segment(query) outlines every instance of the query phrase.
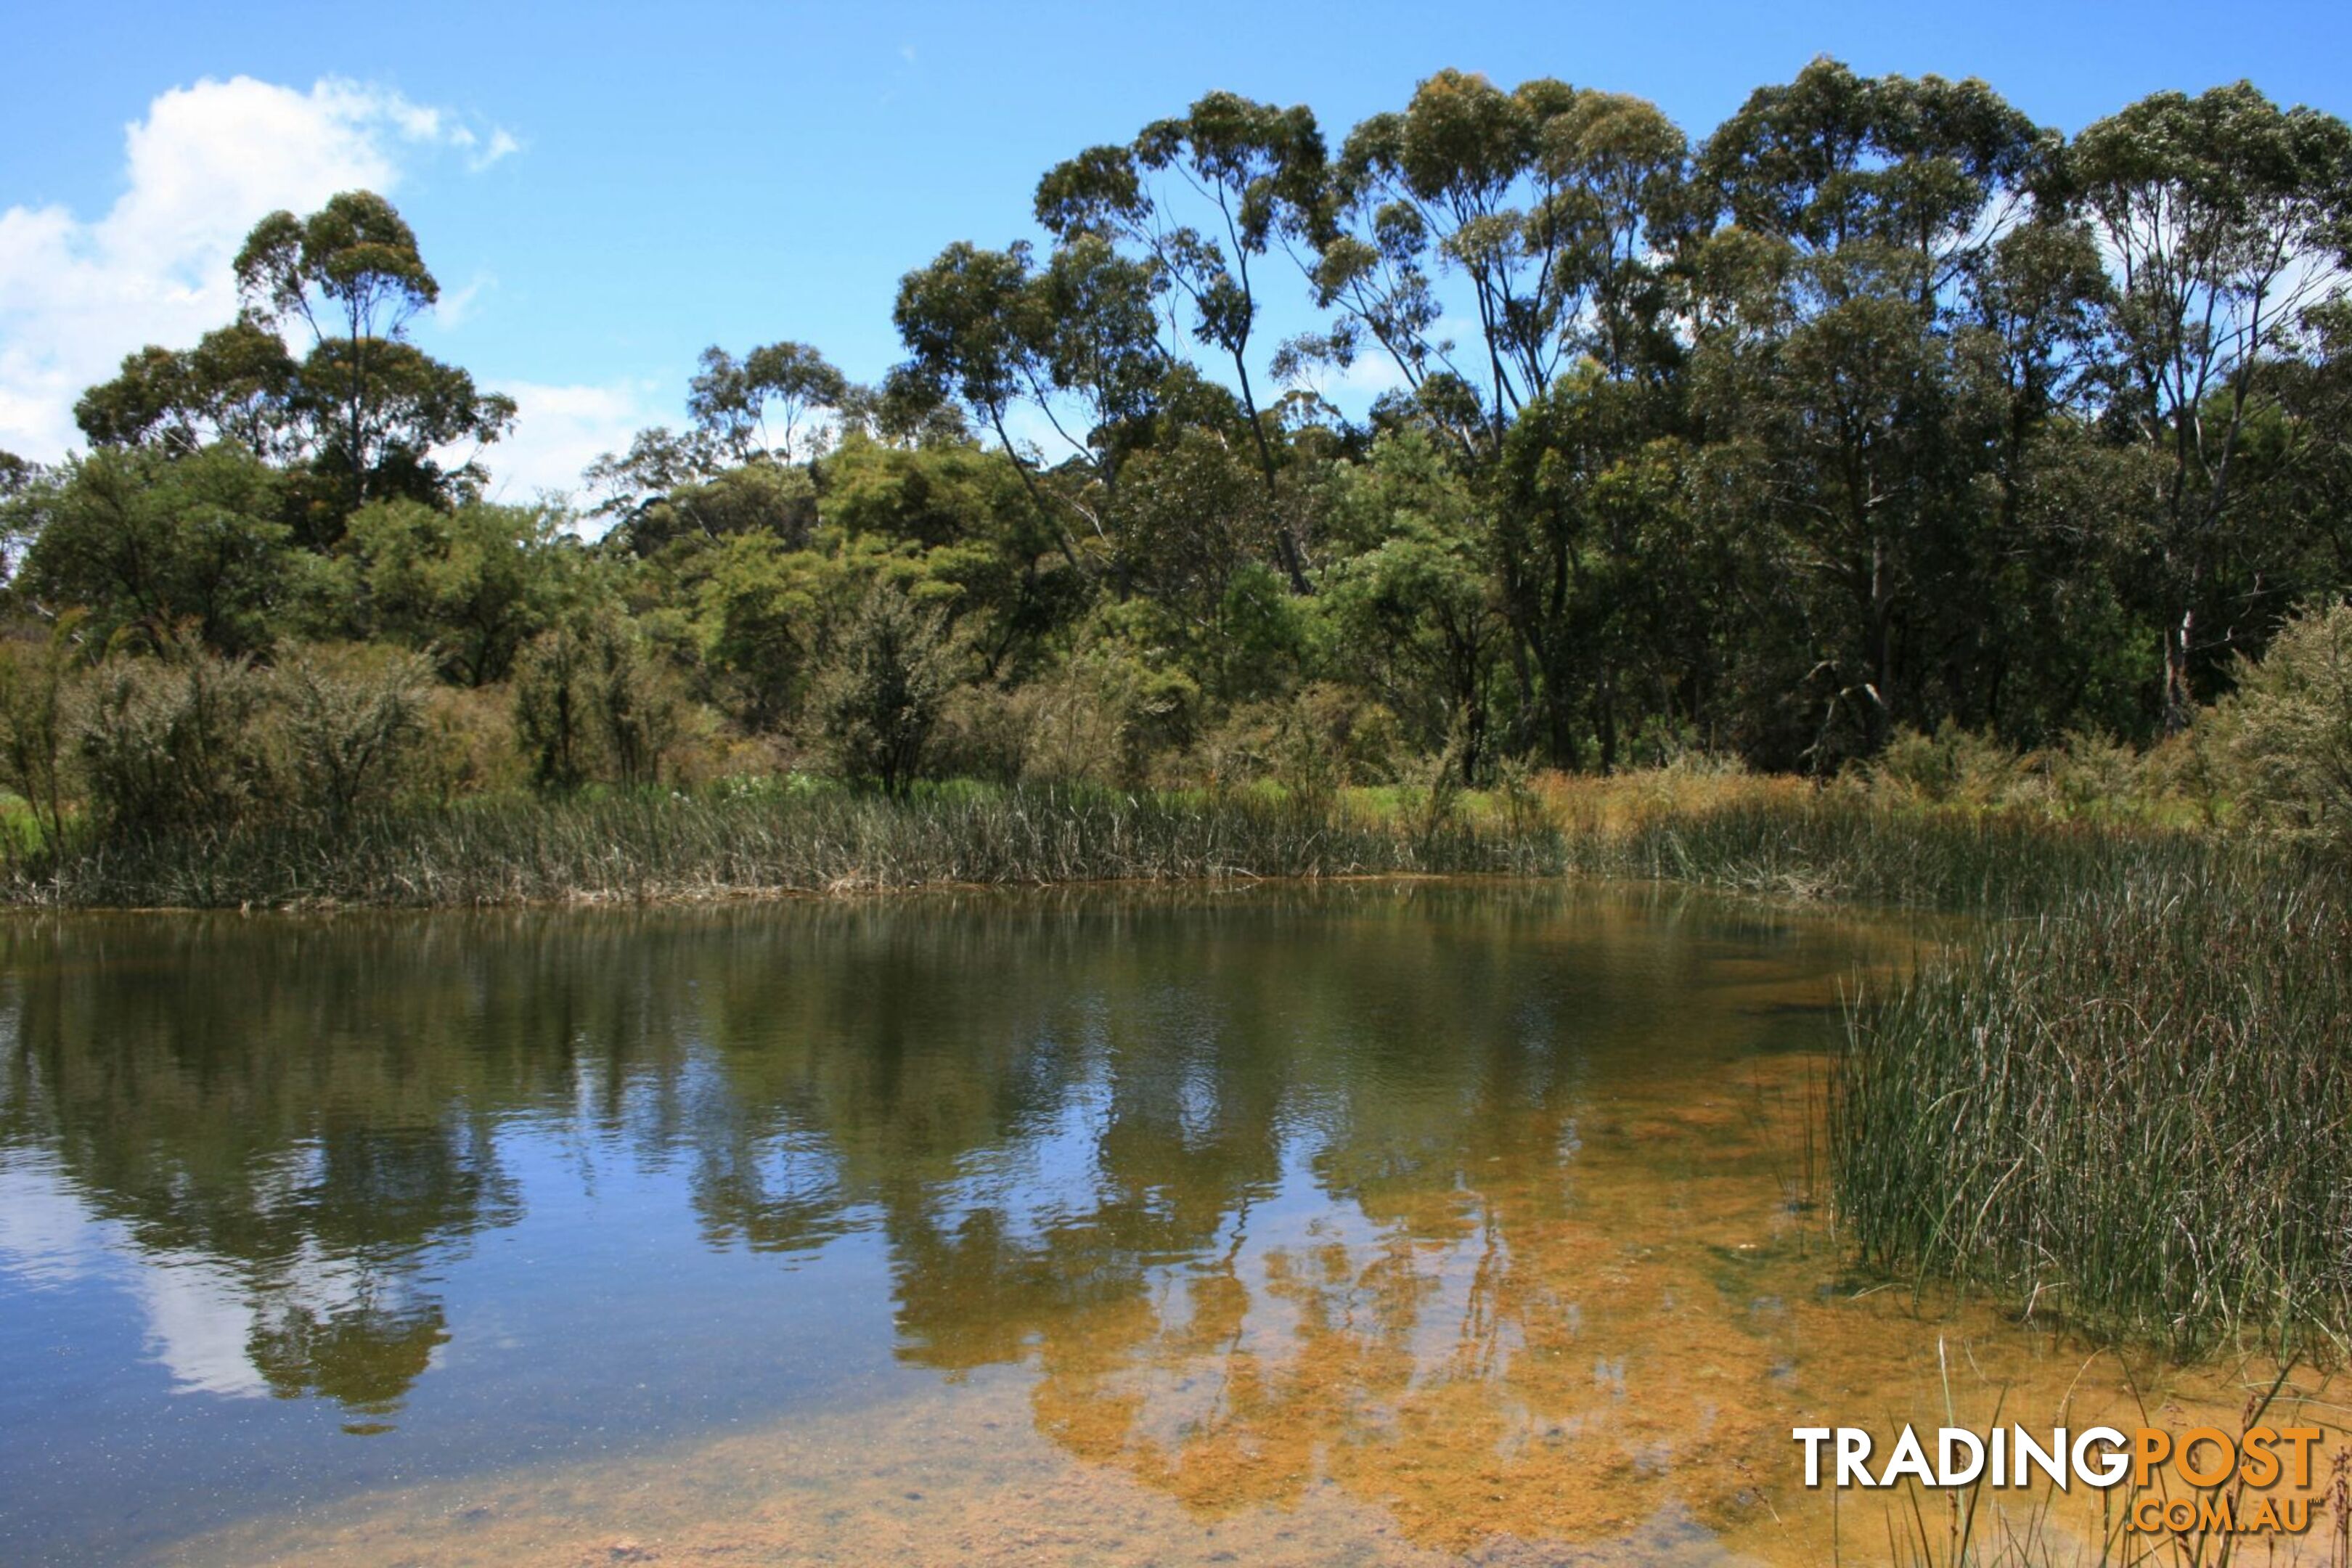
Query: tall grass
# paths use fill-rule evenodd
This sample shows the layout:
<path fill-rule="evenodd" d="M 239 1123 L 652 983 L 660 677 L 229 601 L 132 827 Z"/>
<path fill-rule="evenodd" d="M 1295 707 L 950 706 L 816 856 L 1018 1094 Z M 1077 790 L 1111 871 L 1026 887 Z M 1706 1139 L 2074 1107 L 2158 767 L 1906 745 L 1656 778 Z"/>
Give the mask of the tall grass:
<path fill-rule="evenodd" d="M 978 884 L 1414 873 L 1611 876 L 1665 879 L 1774 896 L 1843 899 L 1962 910 L 2031 910 L 2137 856 L 2191 858 L 2203 852 L 2189 835 L 1993 814 L 1895 807 L 1784 780 L 1695 781 L 1661 775 L 1480 797 L 1364 790 L 1309 798 L 1266 788 L 1126 793 L 1087 785 L 929 786 L 898 801 L 826 786 L 619 792 L 566 798 L 513 795 L 426 810 L 356 812 L 339 825 L 307 819 L 65 840 L 20 852 L 0 873 L 0 899 L 22 904 L 92 907 L 419 906 L 726 897 Z"/>
<path fill-rule="evenodd" d="M 1992 1288 L 2032 1312 L 2190 1352 L 2226 1337 L 2333 1357 L 2352 1335 L 2352 905 L 2343 874 L 2320 863 L 2222 843 L 2192 856 L 2124 857 L 2029 920 L 1998 926 L 1850 1011 L 1850 1043 L 1831 1098 L 1830 1157 L 1842 1220 L 1879 1266 Z"/>
<path fill-rule="evenodd" d="M 1328 876 L 1370 872 L 1551 873 L 1562 867 L 1556 836 L 1513 837 L 1457 819 L 1409 831 L 1385 823 L 1303 811 L 1277 798 L 1127 795 L 1091 786 L 932 790 L 901 801 L 835 789 L 696 794 L 634 792 L 559 801 L 516 797 L 424 813 L 386 813 L 358 818 L 339 833 L 306 825 L 274 825 L 215 834 L 184 832 L 91 845 L 20 862 L 5 886 L 15 901 L 68 906 L 262 907 L 331 904 L 436 906 L 546 901 L 700 898 L 882 889 L 942 884 L 1032 884 L 1097 880 Z"/>

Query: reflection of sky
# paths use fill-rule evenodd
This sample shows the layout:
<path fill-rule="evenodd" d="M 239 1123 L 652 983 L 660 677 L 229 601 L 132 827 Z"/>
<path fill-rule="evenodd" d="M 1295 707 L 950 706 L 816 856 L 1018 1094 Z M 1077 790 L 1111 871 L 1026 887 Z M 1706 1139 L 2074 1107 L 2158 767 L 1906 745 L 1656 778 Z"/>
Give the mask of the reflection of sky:
<path fill-rule="evenodd" d="M 688 1170 L 553 1120 L 509 1123 L 499 1138 L 500 1163 L 516 1179 L 509 1220 L 458 1245 L 436 1245 L 415 1269 L 303 1247 L 261 1265 L 154 1244 L 83 1201 L 47 1153 L 0 1151 L 0 1563 L 143 1559 L 185 1535 L 247 1512 L 299 1506 L 403 1479 L 484 1472 L 525 1460 L 591 1457 L 761 1417 L 807 1398 L 846 1409 L 903 1375 L 891 1358 L 887 1258 L 869 1212 L 853 1207 L 821 1273 L 738 1246 L 711 1247 L 694 1225 Z M 360 1309 L 382 1314 L 429 1297 L 447 1310 L 451 1333 L 391 1415 L 357 1423 L 335 1397 L 277 1397 L 257 1365 L 257 1344 L 305 1310 L 320 1325 Z"/>
<path fill-rule="evenodd" d="M 353 1264 L 328 1257 L 312 1242 L 270 1270 L 267 1281 L 254 1281 L 223 1260 L 194 1250 L 137 1245 L 123 1223 L 96 1214 L 45 1158 L 0 1161 L 0 1273 L 33 1289 L 110 1285 L 136 1305 L 144 1322 L 146 1352 L 170 1374 L 172 1392 L 257 1399 L 271 1392 L 254 1362 L 251 1347 L 266 1317 L 305 1311 L 322 1321 L 362 1304 L 369 1282 Z"/>
<path fill-rule="evenodd" d="M 33 1286 L 63 1285 L 105 1268 L 123 1246 L 123 1226 L 92 1217 L 82 1201 L 68 1188 L 49 1161 L 37 1158 L 0 1159 L 0 1268 L 20 1282 Z"/>
<path fill-rule="evenodd" d="M 251 1292 L 227 1266 L 190 1251 L 132 1247 L 123 1224 L 94 1215 L 46 1160 L 0 1163 L 0 1272 L 36 1289 L 107 1280 L 136 1302 L 143 1317 L 149 1353 L 170 1373 L 173 1392 L 257 1398 L 269 1391 L 248 1353 L 257 1314 Z"/>

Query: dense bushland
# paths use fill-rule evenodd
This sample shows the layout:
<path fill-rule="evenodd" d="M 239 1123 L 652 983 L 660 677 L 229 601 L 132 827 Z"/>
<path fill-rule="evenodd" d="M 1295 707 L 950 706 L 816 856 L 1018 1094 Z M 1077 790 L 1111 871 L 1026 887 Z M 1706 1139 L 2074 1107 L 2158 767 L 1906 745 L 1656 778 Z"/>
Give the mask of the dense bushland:
<path fill-rule="evenodd" d="M 341 822 L 371 797 L 451 800 L 527 784 L 549 795 L 815 770 L 900 795 L 925 777 L 1184 789 L 1406 787 L 1441 757 L 1466 789 L 1514 770 L 1608 773 L 1701 753 L 1763 771 L 1905 778 L 1927 800 L 1979 787 L 1996 755 L 2126 756 L 2190 734 L 2303 607 L 2316 626 L 2352 585 L 2352 130 L 2243 85 L 2147 98 L 2069 136 L 2032 123 L 1981 81 L 1861 76 L 1824 59 L 1695 139 L 1642 100 L 1538 78 L 1512 88 L 1441 70 L 1394 110 L 1328 136 L 1313 113 L 1218 93 L 1043 174 L 1022 242 L 954 245 L 903 278 L 893 315 L 906 360 L 863 386 L 801 342 L 708 352 L 687 389 L 685 427 L 646 430 L 560 502 L 489 505 L 478 460 L 515 412 L 408 340 L 439 288 L 401 215 L 365 191 L 262 220 L 236 260 L 239 314 L 194 344 L 144 348 L 76 407 L 89 449 L 48 468 L 0 458 L 12 786 L 49 838 L 286 819 L 260 759 L 234 754 L 271 673 L 313 648 L 394 649 L 430 664 L 429 689 L 378 713 L 360 780 L 310 780 L 299 814 Z M 2237 795 L 2282 826 L 2324 835 L 2332 773 L 2309 763 L 2343 683 L 2250 686 L 2247 712 L 2294 745 L 2248 753 Z M 64 743 L 45 692 L 108 685 L 116 739 Z M 205 748 L 198 777 L 133 777 L 160 736 Z M 2077 766 L 2081 808 L 2106 793 Z"/>

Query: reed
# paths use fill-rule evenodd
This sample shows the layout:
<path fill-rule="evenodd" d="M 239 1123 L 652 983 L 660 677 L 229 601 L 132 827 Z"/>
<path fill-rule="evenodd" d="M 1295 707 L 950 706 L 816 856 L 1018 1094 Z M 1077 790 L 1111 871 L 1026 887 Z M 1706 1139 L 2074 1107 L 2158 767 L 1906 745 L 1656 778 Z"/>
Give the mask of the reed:
<path fill-rule="evenodd" d="M 2317 860 L 2221 840 L 2193 853 L 2123 854 L 2031 918 L 1996 925 L 1850 1008 L 1848 1045 L 1832 1089 L 1828 1144 L 1839 1215 L 1867 1259 L 1884 1269 L 1992 1289 L 2029 1313 L 2190 1353 L 2226 1339 L 2334 1360 L 2352 1334 L 2352 904 L 2342 871 Z"/>
<path fill-rule="evenodd" d="M 1421 829 L 1300 809 L 1279 798 L 1136 794 L 1078 786 L 932 789 L 898 800 L 835 789 L 616 793 L 578 799 L 511 798 L 436 811 L 361 816 L 338 831 L 289 823 L 215 833 L 184 832 L 89 845 L 21 861 L 9 877 L 6 894 L 19 903 L 87 907 L 442 906 L 709 898 L 879 890 L 945 884 L 1043 884 L 1117 879 L 1318 877 L 1379 872 L 1558 873 L 1562 864 L 1556 834 L 1514 837 L 1462 820 Z"/>
<path fill-rule="evenodd" d="M 2203 854 L 2193 837 L 2168 831 L 1886 805 L 1790 781 L 1736 777 L 1713 785 L 1661 774 L 1488 795 L 1359 791 L 1310 798 L 1271 788 L 1125 792 L 1087 785 L 924 785 L 900 800 L 797 780 L 684 792 L 654 790 L 463 800 L 444 808 L 360 811 L 335 824 L 310 818 L 109 837 L 83 834 L 19 850 L 0 873 L 0 900 L 51 907 L 444 906 L 871 891 L 935 885 L 1402 874 L 1587 875 L 1663 879 L 1777 897 L 1839 899 L 1958 910 L 2004 911 L 2039 907 L 2063 889 L 2108 874 L 2120 858 Z"/>

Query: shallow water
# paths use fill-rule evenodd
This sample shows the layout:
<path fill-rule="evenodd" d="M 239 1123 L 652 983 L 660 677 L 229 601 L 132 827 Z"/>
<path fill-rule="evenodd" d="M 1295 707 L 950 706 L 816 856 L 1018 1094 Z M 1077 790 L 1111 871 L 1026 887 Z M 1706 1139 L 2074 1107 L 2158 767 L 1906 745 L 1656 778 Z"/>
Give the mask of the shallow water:
<path fill-rule="evenodd" d="M 384 1562 L 1797 1562 L 1884 1555 L 1884 1521 L 1800 1489 L 1791 1425 L 1969 1421 L 2237 1412 L 2257 1368 L 2133 1369 L 1980 1308 L 1936 1309 L 1850 1272 L 1812 1206 L 1824 1068 L 1843 986 L 1910 960 L 1922 936 L 1903 924 L 1647 890 L 1426 883 L 948 897 L 694 910 L 311 919 L 85 918 L 0 927 L 0 1559 Z"/>

